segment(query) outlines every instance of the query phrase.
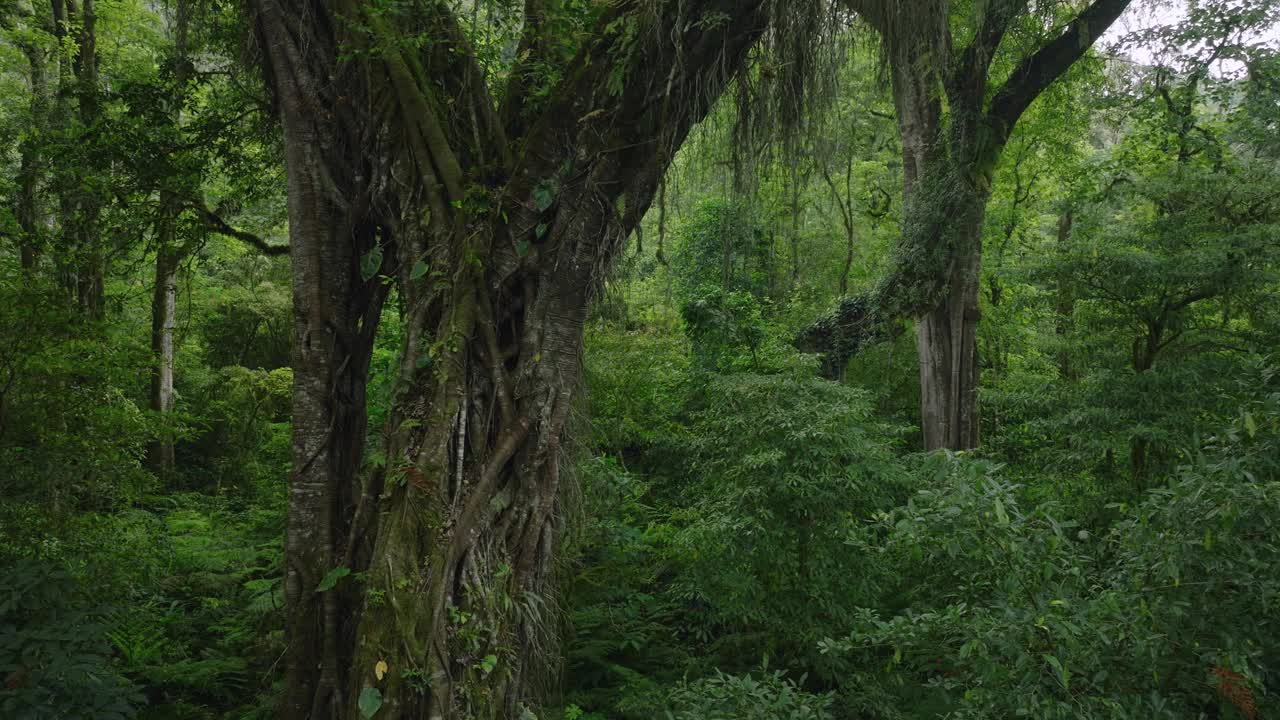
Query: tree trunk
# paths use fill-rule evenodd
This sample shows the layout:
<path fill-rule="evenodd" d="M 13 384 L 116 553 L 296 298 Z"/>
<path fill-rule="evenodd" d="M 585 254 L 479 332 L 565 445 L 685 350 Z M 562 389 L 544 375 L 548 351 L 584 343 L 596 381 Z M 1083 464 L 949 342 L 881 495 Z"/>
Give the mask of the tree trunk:
<path fill-rule="evenodd" d="M 175 353 L 174 334 L 178 286 L 177 281 L 178 267 L 186 253 L 179 245 L 177 234 L 178 220 L 182 209 L 179 199 L 171 189 L 166 188 L 160 191 L 160 212 L 156 227 L 156 256 L 151 329 L 152 370 L 150 400 L 150 409 L 166 421 L 174 408 L 174 371 Z M 181 125 L 188 64 L 188 36 L 191 0 L 178 0 L 175 15 L 173 61 L 175 94 L 171 99 L 171 121 L 176 127 Z M 157 475 L 167 478 L 175 469 L 173 429 L 166 427 L 162 434 L 148 446 L 148 462 Z M 168 183 L 177 183 L 179 178 L 167 178 Z"/>
<path fill-rule="evenodd" d="M 1058 355 L 1059 376 L 1065 380 L 1074 381 L 1079 379 L 1079 375 L 1072 364 L 1071 352 L 1068 346 L 1074 327 L 1075 294 L 1072 285 L 1072 279 L 1064 273 L 1057 278 L 1057 296 L 1055 306 L 1055 335 L 1059 344 Z M 1070 240 L 1073 223 L 1073 211 L 1069 206 L 1059 218 L 1057 233 L 1059 252 L 1065 252 L 1067 244 Z"/>
<path fill-rule="evenodd" d="M 39 197 L 40 186 L 43 169 L 36 141 L 27 136 L 20 145 L 20 166 L 18 174 L 18 194 L 15 213 L 20 233 L 19 242 L 21 267 L 25 270 L 33 270 L 39 259 L 43 227 L 46 221 Z M 48 112 L 47 54 L 44 48 L 32 42 L 22 42 L 21 47 L 28 60 L 31 97 L 29 121 L 33 127 L 45 132 Z"/>
<path fill-rule="evenodd" d="M 1011 25 L 1025 7 L 1022 3 L 984 4 L 977 14 L 977 33 L 963 46 L 956 46 L 950 30 L 950 3 L 888 3 L 870 0 L 843 0 L 878 32 L 890 69 L 903 154 L 904 210 L 899 255 L 877 289 L 861 302 L 845 302 L 795 339 L 798 346 L 823 352 L 826 369 L 843 367 L 849 353 L 881 334 L 877 329 L 900 317 L 917 316 L 921 373 L 922 421 L 926 448 L 968 449 L 978 442 L 976 334 L 982 221 L 996 163 L 1016 123 L 1028 106 L 1087 50 L 1129 4 L 1129 0 L 1094 0 L 1057 36 L 1021 58 L 1000 87 L 988 87 L 991 62 Z"/>
<path fill-rule="evenodd" d="M 917 347 L 920 371 L 922 429 L 925 449 L 969 449 L 979 445 L 978 383 L 979 373 L 976 334 L 979 317 L 978 290 L 980 271 L 979 228 L 972 228 L 974 250 L 958 257 L 949 278 L 948 292 L 937 308 L 917 320 Z"/>
<path fill-rule="evenodd" d="M 63 225 L 62 231 L 71 248 L 64 276 L 73 300 L 80 311 L 89 318 L 100 320 L 105 316 L 105 259 L 99 240 L 101 205 L 96 189 L 82 177 L 76 177 L 75 187 L 65 188 Z M 98 74 L 96 48 L 96 0 L 84 0 L 79 8 L 73 0 L 65 0 L 66 22 L 78 24 L 75 40 L 77 49 L 73 65 L 80 126 L 79 138 L 83 139 L 99 120 Z M 55 17 L 60 13 L 55 3 Z M 90 144 L 86 150 L 93 152 Z"/>
<path fill-rule="evenodd" d="M 932 307 L 916 317 L 921 399 L 921 425 L 925 450 L 974 448 L 979 442 L 977 325 L 980 317 L 981 237 L 987 194 L 979 178 L 966 171 L 966 158 L 976 159 L 979 151 L 972 146 L 974 131 L 953 118 L 953 128 L 943 128 L 937 82 L 922 55 L 928 46 L 908 45 L 894 61 L 893 85 L 904 163 L 904 241 L 924 255 L 916 270 L 919 287 L 907 291 L 912 306 Z"/>
<path fill-rule="evenodd" d="M 155 278 L 152 305 L 151 348 L 153 360 L 150 391 L 150 409 L 162 418 L 172 413 L 174 406 L 174 331 L 176 322 L 177 278 L 179 259 L 171 244 L 175 216 L 170 216 L 162 227 L 161 234 L 168 234 L 168 244 L 163 237 L 156 255 Z M 159 477 L 167 477 L 173 472 L 175 463 L 173 438 L 169 428 L 165 428 L 160 437 L 150 443 L 147 450 L 148 464 Z"/>
<path fill-rule="evenodd" d="M 361 16 L 365 30 L 335 18 L 360 9 L 288 0 L 258 0 L 253 20 L 284 131 L 295 311 L 293 455 L 286 547 L 286 685 L 282 718 L 359 718 L 373 704 L 380 720 L 518 718 L 556 665 L 556 606 L 551 575 L 558 534 L 565 424 L 580 377 L 583 325 L 588 304 L 622 245 L 651 203 L 669 159 L 736 71 L 768 22 L 762 0 L 727 0 L 607 6 L 598 28 L 539 117 L 521 118 L 494 111 L 479 69 L 446 2 L 398 9 L 431 44 L 399 43 L 398 28 L 377 15 Z M 365 435 L 365 387 L 372 342 L 387 284 L 372 276 L 379 268 L 396 279 L 404 306 L 405 343 L 387 433 L 387 467 L 359 484 L 356 477 Z M 609 22 L 657 23 L 630 46 Z M 724 23 L 688 33 L 685 13 L 728 18 Z M 353 60 L 346 47 L 367 41 L 378 49 Z"/>
<path fill-rule="evenodd" d="M 1165 328 L 1163 312 L 1160 318 L 1147 320 L 1144 332 L 1133 340 L 1131 366 L 1135 374 L 1141 375 L 1151 370 L 1161 349 Z M 1148 468 L 1148 459 L 1150 448 L 1149 439 L 1139 436 L 1133 436 L 1130 442 L 1130 475 L 1135 488 L 1139 490 L 1144 489 Z"/>

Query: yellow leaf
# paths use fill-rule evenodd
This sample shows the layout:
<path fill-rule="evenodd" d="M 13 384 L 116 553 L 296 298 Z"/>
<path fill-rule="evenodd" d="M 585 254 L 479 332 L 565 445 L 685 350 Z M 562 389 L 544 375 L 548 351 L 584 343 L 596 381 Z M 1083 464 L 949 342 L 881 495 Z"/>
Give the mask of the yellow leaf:
<path fill-rule="evenodd" d="M 387 663 L 380 659 L 375 666 L 375 674 L 378 680 L 382 680 L 388 669 Z"/>

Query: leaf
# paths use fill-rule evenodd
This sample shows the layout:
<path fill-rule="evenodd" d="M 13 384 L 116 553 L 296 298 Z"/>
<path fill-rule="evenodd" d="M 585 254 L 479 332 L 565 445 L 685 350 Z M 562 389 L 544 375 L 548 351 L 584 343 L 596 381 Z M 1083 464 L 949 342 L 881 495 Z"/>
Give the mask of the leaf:
<path fill-rule="evenodd" d="M 381 692 L 377 689 L 372 687 L 365 687 L 361 692 L 358 699 L 358 708 L 363 718 L 372 718 L 378 711 L 381 707 L 383 703 Z"/>
<path fill-rule="evenodd" d="M 481 660 L 480 665 L 481 669 L 486 675 L 492 672 L 496 666 L 498 660 L 495 655 L 487 655 Z"/>
<path fill-rule="evenodd" d="M 382 680 L 388 670 L 388 666 L 386 662 L 380 659 L 375 666 L 375 675 L 378 680 Z"/>
<path fill-rule="evenodd" d="M 381 246 L 375 246 L 368 251 L 361 259 L 360 264 L 360 270 L 362 279 L 367 281 L 375 276 L 378 272 L 381 266 L 383 258 L 383 252 Z"/>
<path fill-rule="evenodd" d="M 414 265 L 410 273 L 410 280 L 417 280 L 423 277 L 428 271 L 428 265 L 420 258 Z"/>
<path fill-rule="evenodd" d="M 995 499 L 995 512 L 998 522 L 1003 525 L 1009 525 L 1009 517 L 1006 512 L 1002 502 L 1000 499 Z"/>
<path fill-rule="evenodd" d="M 550 181 L 544 181 L 535 187 L 533 193 L 533 197 L 536 209 L 540 212 L 547 210 L 554 203 L 556 195 L 556 188 Z"/>
<path fill-rule="evenodd" d="M 1055 656 L 1046 653 L 1042 658 L 1056 671 L 1058 679 L 1064 689 L 1069 689 L 1069 673 Z"/>
<path fill-rule="evenodd" d="M 530 243 L 524 240 L 515 242 L 515 248 L 518 256 L 523 258 L 529 253 Z"/>
<path fill-rule="evenodd" d="M 539 223 L 535 228 L 535 238 L 541 239 L 545 235 L 548 228 L 547 224 L 543 223 Z"/>
<path fill-rule="evenodd" d="M 1246 412 L 1244 415 L 1244 426 L 1250 438 L 1255 437 L 1257 430 L 1257 425 L 1255 420 L 1251 413 Z"/>
<path fill-rule="evenodd" d="M 324 577 L 316 588 L 316 592 L 324 592 L 331 589 L 344 577 L 348 576 L 351 572 L 349 568 L 345 567 L 337 567 L 332 570 Z"/>

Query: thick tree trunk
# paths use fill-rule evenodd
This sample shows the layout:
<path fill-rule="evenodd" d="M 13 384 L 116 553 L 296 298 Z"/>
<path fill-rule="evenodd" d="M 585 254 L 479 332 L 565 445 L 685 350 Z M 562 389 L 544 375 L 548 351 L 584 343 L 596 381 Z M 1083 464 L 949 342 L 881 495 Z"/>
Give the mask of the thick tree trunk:
<path fill-rule="evenodd" d="M 300 20 L 286 16 L 279 3 L 263 2 L 258 8 L 258 33 L 274 88 L 284 135 L 294 314 L 293 343 L 292 457 L 285 545 L 285 689 L 280 716 L 289 719 L 342 717 L 356 612 L 352 580 L 342 580 L 325 592 L 318 589 L 325 577 L 339 568 L 361 571 L 352 538 L 357 505 L 364 496 L 358 477 L 367 431 L 366 395 L 369 363 L 388 285 L 377 276 L 382 252 L 393 255 L 394 239 L 371 219 L 372 184 L 386 179 L 382 148 L 367 134 L 377 131 L 355 100 L 322 115 L 313 106 L 322 96 L 311 67 L 299 60 L 302 53 L 313 53 L 332 69 L 339 49 L 334 41 L 306 46 L 291 30 Z M 350 81 L 349 73 L 326 81 Z"/>
<path fill-rule="evenodd" d="M 350 590 L 345 585 L 323 593 L 316 589 L 329 572 L 357 562 L 347 550 L 353 509 L 361 494 L 358 480 L 367 429 L 366 395 L 369 361 L 387 287 L 376 279 L 363 280 L 357 267 L 376 244 L 371 227 L 363 226 L 349 211 L 336 206 L 325 189 L 314 153 L 315 141 L 305 130 L 285 124 L 294 309 L 292 470 L 286 536 L 286 717 L 329 718 L 343 703 L 343 690 L 355 613 Z"/>
<path fill-rule="evenodd" d="M 979 317 L 978 290 L 980 273 L 979 228 L 970 229 L 974 250 L 958 257 L 950 275 L 947 294 L 937 308 L 917 320 L 917 346 L 920 376 L 922 429 L 925 449 L 969 449 L 979 445 L 979 423 L 978 400 L 979 373 L 976 334 Z"/>
<path fill-rule="evenodd" d="M 842 368 L 850 353 L 877 335 L 876 329 L 900 317 L 917 316 L 921 371 L 922 419 L 926 447 L 964 449 L 978 442 L 976 336 L 982 219 L 996 163 L 1016 123 L 1029 105 L 1086 51 L 1127 6 L 1130 0 L 1093 0 L 1062 33 L 1020 59 L 1000 87 L 989 88 L 990 64 L 1015 19 L 1026 9 L 1023 3 L 984 4 L 977 14 L 977 31 L 964 47 L 955 47 L 950 28 L 950 3 L 889 3 L 867 0 L 843 0 L 879 33 L 891 69 L 896 115 L 903 146 L 904 212 L 899 257 L 876 291 L 861 302 L 846 302 L 797 338 L 796 345 L 823 352 L 826 369 Z M 947 115 L 943 123 L 943 98 Z"/>
<path fill-rule="evenodd" d="M 533 273 L 499 290 L 480 283 L 455 296 L 448 333 L 462 341 L 457 351 L 434 358 L 422 368 L 407 347 L 404 373 L 409 388 L 393 422 L 398 423 L 389 456 L 400 464 L 389 472 L 354 664 L 356 679 L 349 716 L 357 717 L 355 704 L 365 688 L 379 692 L 388 718 L 519 718 L 532 688 L 545 687 L 558 663 L 553 565 L 558 537 L 565 423 L 580 379 L 581 344 L 587 304 L 594 288 L 593 269 L 566 262 L 576 249 L 615 241 L 616 229 L 601 225 L 569 231 L 547 249 L 552 253 Z M 380 662 L 389 669 L 379 678 Z"/>
<path fill-rule="evenodd" d="M 937 81 L 930 73 L 928 62 L 922 59 L 925 47 L 915 46 L 903 50 L 893 66 L 895 106 L 903 148 L 904 178 L 903 241 L 923 255 L 915 271 L 917 286 L 903 293 L 911 306 L 929 308 L 916 318 L 921 401 L 921 425 L 925 450 L 974 448 L 979 442 L 977 331 L 981 274 L 981 235 L 987 194 L 964 161 L 980 155 L 973 145 L 973 131 L 953 117 L 952 128 L 943 128 Z"/>
<path fill-rule="evenodd" d="M 378 16 L 364 17 L 368 30 L 337 18 L 359 9 L 287 0 L 258 0 L 254 21 L 284 130 L 295 307 L 294 455 L 286 545 L 286 688 L 281 717 L 355 719 L 373 704 L 386 720 L 518 718 L 556 664 L 556 614 L 551 573 L 558 534 L 564 427 L 579 380 L 583 325 L 589 301 L 622 244 L 650 205 L 668 160 L 735 72 L 768 23 L 762 0 L 703 0 L 653 5 L 619 2 L 602 11 L 598 34 L 568 70 L 548 109 L 532 119 L 495 112 L 469 49 L 445 2 L 401 9 L 431 43 L 419 54 Z M 378 267 L 397 279 L 403 303 L 405 342 L 387 437 L 387 467 L 361 484 L 356 479 L 365 433 L 365 379 L 386 283 L 367 277 Z M 609 29 L 616 20 L 647 24 L 633 47 Z M 368 32 L 374 36 L 369 59 L 346 60 Z M 690 30 L 689 17 L 728 17 L 704 30 Z M 629 78 L 616 89 L 617 68 Z"/>

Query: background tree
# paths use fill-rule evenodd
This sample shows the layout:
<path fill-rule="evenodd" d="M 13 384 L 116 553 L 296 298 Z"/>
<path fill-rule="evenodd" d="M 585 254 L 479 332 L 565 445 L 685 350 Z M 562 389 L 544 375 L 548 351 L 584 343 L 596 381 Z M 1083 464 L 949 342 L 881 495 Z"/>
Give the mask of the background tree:
<path fill-rule="evenodd" d="M 1069 20 L 1062 31 L 1055 31 L 1054 5 L 1047 16 L 1032 13 L 1024 2 L 989 3 L 968 17 L 948 3 L 915 5 L 851 2 L 847 4 L 878 34 L 889 69 L 903 153 L 904 181 L 903 236 L 895 265 L 870 298 L 845 301 L 832 318 L 809 329 L 801 344 L 835 358 L 827 364 L 833 371 L 885 321 L 907 316 L 917 318 L 917 344 L 920 363 L 921 421 L 927 449 L 976 447 L 979 436 L 977 334 L 981 254 L 981 232 L 995 168 L 1019 118 L 1038 96 L 1077 61 L 1128 5 L 1128 0 L 1098 0 Z M 1008 75 L 993 85 L 992 72 Z"/>

